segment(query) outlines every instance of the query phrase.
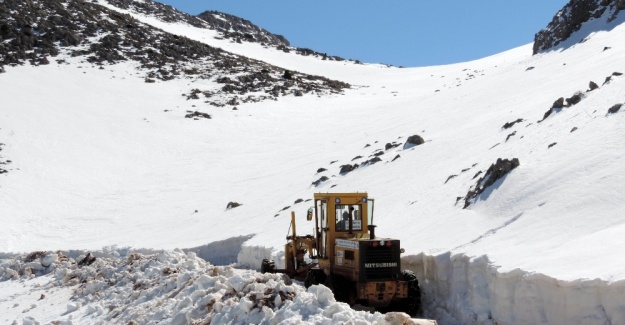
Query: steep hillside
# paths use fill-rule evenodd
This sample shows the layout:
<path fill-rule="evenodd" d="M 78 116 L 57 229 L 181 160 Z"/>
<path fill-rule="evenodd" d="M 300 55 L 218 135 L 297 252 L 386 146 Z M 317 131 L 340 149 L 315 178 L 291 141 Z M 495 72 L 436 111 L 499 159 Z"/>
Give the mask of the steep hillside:
<path fill-rule="evenodd" d="M 105 257 L 130 258 L 130 249 L 170 250 L 181 247 L 215 264 L 230 264 L 257 269 L 263 257 L 280 260 L 291 209 L 297 213 L 299 233 L 309 233 L 312 227 L 304 218 L 314 192 L 367 191 L 375 200 L 377 235 L 402 239 L 404 267 L 415 270 L 423 289 L 424 313 L 452 324 L 619 324 L 625 320 L 623 304 L 625 225 L 625 156 L 623 103 L 625 18 L 617 2 L 601 2 L 602 14 L 581 24 L 576 32 L 533 48 L 531 44 L 476 61 L 442 66 L 403 69 L 341 60 L 318 54 L 309 55 L 283 44 L 226 34 L 208 22 L 147 1 L 5 1 L 0 8 L 0 88 L 6 91 L 0 111 L 0 194 L 2 278 L 35 276 L 44 272 L 25 262 L 30 252 L 62 250 L 76 259 L 87 249 Z M 180 310 L 192 305 L 181 317 L 195 317 L 201 310 L 199 294 L 190 301 L 180 297 Z M 553 24 L 536 38 L 549 39 Z M 591 5 L 583 15 L 601 12 Z M 196 271 L 196 255 L 187 256 Z M 326 301 L 325 293 L 309 298 Z M 60 263 L 66 271 L 78 266 Z M 557 17 L 574 6 L 573 1 Z"/>

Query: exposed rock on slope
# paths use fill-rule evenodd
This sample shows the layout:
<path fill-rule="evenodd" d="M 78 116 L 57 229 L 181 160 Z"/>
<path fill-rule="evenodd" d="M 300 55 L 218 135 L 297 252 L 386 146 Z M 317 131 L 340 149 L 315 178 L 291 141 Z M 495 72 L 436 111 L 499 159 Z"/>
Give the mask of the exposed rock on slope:
<path fill-rule="evenodd" d="M 215 11 L 206 11 L 196 16 L 205 21 L 214 29 L 219 31 L 227 38 L 241 42 L 242 40 L 277 46 L 290 46 L 290 44 L 284 36 L 273 34 L 264 29 L 253 24 L 249 21 L 235 16 Z"/>
<path fill-rule="evenodd" d="M 8 160 L 4 160 L 2 156 L 0 154 L 0 174 L 8 173 L 8 171 L 7 170 L 3 168 L 3 167 L 12 161 Z M 4 143 L 0 143 L 0 153 L 2 150 L 3 145 L 4 147 Z"/>
<path fill-rule="evenodd" d="M 421 136 L 417 135 L 413 135 L 409 137 L 403 147 L 404 150 L 408 149 L 421 144 L 425 143 L 424 139 Z"/>
<path fill-rule="evenodd" d="M 216 106 L 235 105 L 241 102 L 255 102 L 287 95 L 300 96 L 311 92 L 317 95 L 340 92 L 351 85 L 323 77 L 307 75 L 292 71 L 289 81 L 282 77 L 284 70 L 266 63 L 235 55 L 182 36 L 170 34 L 140 22 L 129 15 L 120 13 L 88 1 L 71 1 L 66 4 L 58 0 L 24 2 L 16 0 L 6 0 L 0 8 L 0 69 L 6 65 L 19 65 L 29 62 L 33 65 L 49 64 L 52 59 L 61 55 L 84 58 L 87 62 L 97 65 L 113 64 L 125 61 L 138 61 L 138 69 L 145 74 L 146 82 L 165 81 L 177 78 L 195 78 L 210 79 L 225 85 L 218 91 L 196 91 L 208 98 L 205 102 Z M 113 5 L 134 10 L 159 17 L 167 21 L 181 21 L 200 27 L 208 28 L 204 21 L 178 12 L 171 7 L 162 5 L 147 6 L 142 2 L 123 0 L 111 0 Z M 57 59 L 57 63 L 63 63 L 63 59 Z"/>
<path fill-rule="evenodd" d="M 618 13 L 625 8 L 625 1 L 621 0 L 571 0 L 566 6 L 555 15 L 553 19 L 546 28 L 538 32 L 535 36 L 533 51 L 534 54 L 551 49 L 569 38 L 575 32 L 579 30 L 584 23 L 592 19 L 597 19 L 602 18 L 609 22 L 615 19 Z"/>
<path fill-rule="evenodd" d="M 236 16 L 215 11 L 206 11 L 196 16 L 192 16 L 188 14 L 181 12 L 170 6 L 149 0 L 142 1 L 126 0 L 109 0 L 108 2 L 119 8 L 133 11 L 148 16 L 153 16 L 165 22 L 185 22 L 195 27 L 211 29 L 220 32 L 221 37 L 240 43 L 244 42 L 259 43 L 263 45 L 273 47 L 286 52 L 291 52 L 292 49 L 296 54 L 307 56 L 310 55 L 324 59 L 339 61 L 343 61 L 343 58 L 336 56 L 329 56 L 325 53 L 321 53 L 305 48 L 291 48 L 289 42 L 284 36 L 271 33 L 249 21 Z"/>
<path fill-rule="evenodd" d="M 515 158 L 511 159 L 512 160 L 498 158 L 495 164 L 491 165 L 483 177 L 478 180 L 474 188 L 468 192 L 465 198 L 465 203 L 463 208 L 467 208 L 471 204 L 471 200 L 477 197 L 497 181 L 507 175 L 510 171 L 514 169 L 520 165 L 519 159 Z"/>

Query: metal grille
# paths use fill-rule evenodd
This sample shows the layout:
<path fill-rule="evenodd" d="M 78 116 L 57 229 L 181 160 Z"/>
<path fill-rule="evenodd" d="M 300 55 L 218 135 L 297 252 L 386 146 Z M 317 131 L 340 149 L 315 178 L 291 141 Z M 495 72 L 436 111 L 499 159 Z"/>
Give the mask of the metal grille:
<path fill-rule="evenodd" d="M 398 276 L 400 267 L 399 250 L 399 241 L 396 240 L 392 242 L 393 246 L 389 247 L 384 246 L 372 247 L 370 242 L 361 242 L 361 274 L 361 281 L 380 280 L 396 279 Z M 376 264 L 376 267 L 367 267 L 367 264 Z M 386 267 L 378 265 L 384 265 L 386 264 L 393 264 L 393 266 Z"/>

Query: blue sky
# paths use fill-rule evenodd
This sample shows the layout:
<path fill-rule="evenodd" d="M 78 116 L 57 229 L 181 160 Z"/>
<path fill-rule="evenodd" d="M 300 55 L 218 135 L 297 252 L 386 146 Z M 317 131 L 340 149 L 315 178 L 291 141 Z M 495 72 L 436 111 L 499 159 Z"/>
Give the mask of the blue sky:
<path fill-rule="evenodd" d="M 319 52 L 367 62 L 412 67 L 462 62 L 481 58 L 532 42 L 535 33 L 546 26 L 568 0 L 530 0 L 518 1 L 496 0 L 466 0 L 438 1 L 409 0 L 387 1 L 352 0 L 281 1 L 277 0 L 159 0 L 182 11 L 195 15 L 207 10 L 216 10 L 244 18 L 273 33 L 285 36 L 293 46 L 309 48 Z"/>

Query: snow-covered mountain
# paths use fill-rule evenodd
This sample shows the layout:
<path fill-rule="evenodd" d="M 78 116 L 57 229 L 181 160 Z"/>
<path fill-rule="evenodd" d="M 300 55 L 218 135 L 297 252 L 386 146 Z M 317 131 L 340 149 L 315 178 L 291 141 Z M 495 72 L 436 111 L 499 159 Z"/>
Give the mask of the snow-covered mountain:
<path fill-rule="evenodd" d="M 0 288 L 0 322 L 47 323 L 209 323 L 295 323 L 299 321 L 315 323 L 394 323 L 390 316 L 353 311 L 316 286 L 309 292 L 276 278 L 227 267 L 258 269 L 262 258 L 281 258 L 291 210 L 297 213 L 299 233 L 311 231 L 304 217 L 313 193 L 365 191 L 376 200 L 375 217 L 378 235 L 399 238 L 405 250 L 403 266 L 416 272 L 422 288 L 423 315 L 445 324 L 625 324 L 625 270 L 621 248 L 625 245 L 625 182 L 623 92 L 625 18 L 620 1 L 571 1 L 536 38 L 537 42 L 480 60 L 444 66 L 400 68 L 354 61 L 289 46 L 287 40 L 230 15 L 207 12 L 195 18 L 150 0 L 30 1 L 4 0 L 0 5 L 0 221 Z M 95 264 L 81 264 L 89 252 L 96 257 Z M 273 302 L 261 304 L 261 295 Z"/>

